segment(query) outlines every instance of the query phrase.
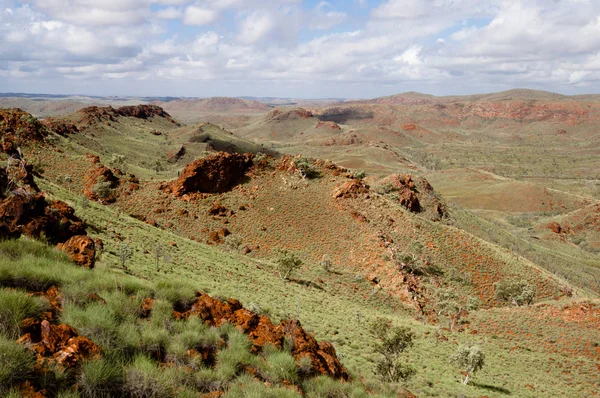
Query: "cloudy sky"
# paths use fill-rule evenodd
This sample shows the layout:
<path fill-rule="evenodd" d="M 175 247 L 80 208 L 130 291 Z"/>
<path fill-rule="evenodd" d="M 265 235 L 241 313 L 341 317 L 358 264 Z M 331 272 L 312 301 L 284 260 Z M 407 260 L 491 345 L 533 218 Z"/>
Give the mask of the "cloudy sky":
<path fill-rule="evenodd" d="M 416 91 L 440 95 L 487 92 L 522 87 L 569 93 L 600 93 L 600 0 L 179 0 L 0 0 L 0 92 L 16 92 L 148 96 L 269 96 L 319 98 L 331 97 L 362 98 Z"/>

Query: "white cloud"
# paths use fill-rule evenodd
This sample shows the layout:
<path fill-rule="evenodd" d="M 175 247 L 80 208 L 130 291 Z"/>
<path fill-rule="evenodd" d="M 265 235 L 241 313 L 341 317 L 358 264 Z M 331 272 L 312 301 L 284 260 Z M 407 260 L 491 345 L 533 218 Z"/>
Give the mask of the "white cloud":
<path fill-rule="evenodd" d="M 199 26 L 211 24 L 213 22 L 218 18 L 218 13 L 214 10 L 206 8 L 202 8 L 198 6 L 190 6 L 185 9 L 183 21 L 184 24 L 189 25 L 194 25 Z"/>
<path fill-rule="evenodd" d="M 169 7 L 167 8 L 161 9 L 155 12 L 155 16 L 158 18 L 163 19 L 179 19 L 183 17 L 183 12 L 181 9 L 173 7 Z"/>

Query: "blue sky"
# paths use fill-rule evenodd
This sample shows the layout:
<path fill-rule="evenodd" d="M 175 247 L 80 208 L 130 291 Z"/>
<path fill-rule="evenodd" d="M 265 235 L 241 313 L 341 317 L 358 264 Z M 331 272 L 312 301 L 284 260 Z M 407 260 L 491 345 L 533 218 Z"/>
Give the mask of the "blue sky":
<path fill-rule="evenodd" d="M 277 0 L 0 0 L 0 91 L 104 95 L 157 96 L 269 96 L 310 98 L 329 97 L 362 98 L 416 91 L 440 95 L 487 92 L 524 87 L 571 94 L 600 92 L 600 1 L 593 0 Z"/>

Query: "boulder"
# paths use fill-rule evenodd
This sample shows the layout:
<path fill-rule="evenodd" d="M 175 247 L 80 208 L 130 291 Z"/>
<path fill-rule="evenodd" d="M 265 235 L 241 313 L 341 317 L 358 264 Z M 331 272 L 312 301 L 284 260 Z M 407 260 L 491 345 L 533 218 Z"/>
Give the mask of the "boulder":
<path fill-rule="evenodd" d="M 103 197 L 100 197 L 95 189 L 96 184 L 102 181 L 109 183 L 109 187 L 113 190 L 120 185 L 120 179 L 114 174 L 112 170 L 99 163 L 96 167 L 89 169 L 85 176 L 83 192 L 85 196 L 91 200 L 100 201 L 103 203 L 113 203 L 116 199 L 116 193 L 113 191 Z"/>
<path fill-rule="evenodd" d="M 197 160 L 191 163 L 181 172 L 180 176 L 170 187 L 171 192 L 177 196 L 181 196 L 192 193 L 220 193 L 228 191 L 242 180 L 246 172 L 252 165 L 253 154 L 248 154 L 242 155 L 234 153 L 219 152 L 219 153 Z"/>
<path fill-rule="evenodd" d="M 69 255 L 71 259 L 75 264 L 92 269 L 95 264 L 96 249 L 94 240 L 88 236 L 82 235 L 84 236 L 74 236 L 72 237 L 64 243 L 59 243 L 57 247 Z"/>
<path fill-rule="evenodd" d="M 362 180 L 357 179 L 353 179 L 343 183 L 343 184 L 335 189 L 333 193 L 333 198 L 355 198 L 362 194 L 369 194 L 369 186 L 365 184 Z"/>

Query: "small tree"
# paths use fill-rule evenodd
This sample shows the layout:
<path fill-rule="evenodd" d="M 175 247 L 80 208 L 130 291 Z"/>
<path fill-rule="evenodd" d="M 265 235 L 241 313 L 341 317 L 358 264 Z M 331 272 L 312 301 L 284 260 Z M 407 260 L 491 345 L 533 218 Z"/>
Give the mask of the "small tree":
<path fill-rule="evenodd" d="M 165 246 L 160 243 L 158 243 L 154 246 L 153 251 L 153 255 L 156 261 L 156 267 L 157 271 L 160 271 L 160 259 L 165 257 Z"/>
<path fill-rule="evenodd" d="M 461 346 L 451 358 L 451 362 L 457 366 L 465 377 L 463 384 L 468 384 L 470 377 L 484 366 L 485 355 L 478 346 Z"/>
<path fill-rule="evenodd" d="M 510 303 L 515 306 L 528 305 L 532 304 L 535 294 L 534 289 L 527 281 L 523 280 L 519 281 L 506 280 L 497 282 L 494 285 L 496 296 L 498 300 Z"/>
<path fill-rule="evenodd" d="M 321 259 L 320 264 L 322 268 L 325 272 L 330 273 L 332 270 L 332 261 L 329 255 L 325 254 L 324 254 Z"/>
<path fill-rule="evenodd" d="M 454 330 L 454 328 L 460 319 L 463 309 L 456 295 L 452 290 L 448 289 L 440 289 L 437 294 L 436 312 L 438 316 L 443 316 L 448 317 L 449 321 L 449 326 L 450 330 Z"/>
<path fill-rule="evenodd" d="M 122 243 L 119 249 L 118 256 L 121 262 L 121 265 L 123 269 L 127 269 L 126 264 L 127 260 L 129 260 L 133 255 L 133 249 L 128 245 L 124 243 Z"/>
<path fill-rule="evenodd" d="M 113 153 L 112 157 L 108 163 L 112 168 L 117 169 L 123 171 L 125 171 L 125 166 L 126 158 L 124 155 L 114 154 Z"/>
<path fill-rule="evenodd" d="M 295 167 L 297 168 L 303 179 L 313 179 L 319 177 L 319 173 L 314 167 L 311 161 L 308 158 L 302 157 L 294 161 Z"/>
<path fill-rule="evenodd" d="M 113 191 L 111 182 L 105 180 L 104 177 L 100 177 L 97 183 L 92 186 L 91 192 L 95 195 L 101 200 L 106 199 L 112 195 Z"/>
<path fill-rule="evenodd" d="M 370 325 L 370 332 L 377 340 L 373 347 L 375 352 L 381 355 L 376 364 L 376 372 L 383 381 L 390 382 L 398 382 L 406 379 L 416 373 L 415 369 L 405 364 L 401 361 L 401 357 L 405 350 L 413 346 L 414 334 L 408 327 L 402 327 L 392 326 L 391 321 L 383 319 L 379 319 Z"/>
<path fill-rule="evenodd" d="M 287 250 L 281 250 L 278 257 L 276 261 L 278 274 L 284 280 L 288 280 L 293 272 L 301 267 L 303 263 L 301 259 L 294 253 Z"/>
<path fill-rule="evenodd" d="M 163 171 L 165 170 L 165 168 L 162 161 L 159 159 L 157 159 L 153 161 L 152 165 L 151 165 L 153 170 L 158 174 Z"/>

